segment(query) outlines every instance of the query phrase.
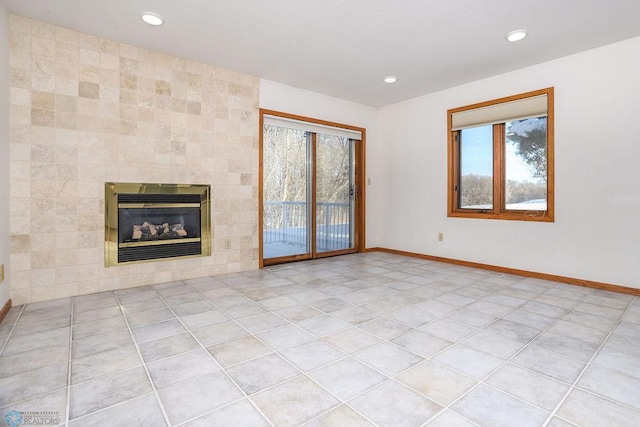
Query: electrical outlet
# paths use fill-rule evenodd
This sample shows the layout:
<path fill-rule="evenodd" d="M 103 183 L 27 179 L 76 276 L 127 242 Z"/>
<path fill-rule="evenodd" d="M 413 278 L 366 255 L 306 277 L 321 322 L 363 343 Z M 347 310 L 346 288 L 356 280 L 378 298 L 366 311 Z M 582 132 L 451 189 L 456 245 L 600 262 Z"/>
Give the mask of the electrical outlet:
<path fill-rule="evenodd" d="M 232 248 L 232 244 L 231 240 L 226 240 L 225 243 L 225 247 L 226 249 L 230 249 Z"/>
<path fill-rule="evenodd" d="M 371 178 L 367 178 L 367 185 L 371 185 Z"/>
<path fill-rule="evenodd" d="M 4 264 L 1 264 L 0 267 L 0 282 L 3 281 L 4 281 L 5 275 L 4 268 Z"/>
<path fill-rule="evenodd" d="M 440 232 L 439 234 L 438 232 L 438 241 L 442 242 L 444 238 L 444 233 Z"/>

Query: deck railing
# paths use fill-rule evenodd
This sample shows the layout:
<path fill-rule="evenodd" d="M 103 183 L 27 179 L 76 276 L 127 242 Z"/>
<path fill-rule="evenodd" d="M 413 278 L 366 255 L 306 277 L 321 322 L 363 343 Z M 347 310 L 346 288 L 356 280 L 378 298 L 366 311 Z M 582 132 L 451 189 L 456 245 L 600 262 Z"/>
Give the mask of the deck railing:
<path fill-rule="evenodd" d="M 305 246 L 307 241 L 307 202 L 275 201 L 264 201 L 264 244 L 275 243 L 282 243 L 294 245 Z M 350 210 L 349 203 L 318 202 L 316 217 L 316 246 L 318 251 L 325 251 L 345 249 L 350 248 Z"/>

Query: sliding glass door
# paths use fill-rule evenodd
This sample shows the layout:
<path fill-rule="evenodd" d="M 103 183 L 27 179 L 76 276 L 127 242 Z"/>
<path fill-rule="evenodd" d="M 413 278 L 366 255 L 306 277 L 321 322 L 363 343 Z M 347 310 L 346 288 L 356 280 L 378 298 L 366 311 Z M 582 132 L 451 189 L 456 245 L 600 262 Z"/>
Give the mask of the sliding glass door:
<path fill-rule="evenodd" d="M 285 121 L 278 118 L 264 121 L 262 140 L 262 260 L 265 265 L 358 251 L 358 187 L 356 183 L 358 163 L 358 145 L 361 141 L 348 132 L 325 127 L 307 126 L 296 121 Z"/>
<path fill-rule="evenodd" d="M 316 222 L 316 249 L 317 253 L 351 249 L 354 248 L 354 216 L 355 212 L 354 157 L 354 140 L 344 137 L 322 134 L 317 134 L 315 147 L 316 161 L 316 184 L 315 188 L 316 196 L 315 210 Z"/>
<path fill-rule="evenodd" d="M 310 135 L 306 131 L 274 126 L 264 126 L 263 163 L 263 238 L 264 258 L 274 258 L 298 256 L 304 256 L 312 252 L 309 229 L 310 223 L 310 211 L 311 179 L 310 174 L 311 170 L 309 157 L 311 152 Z"/>

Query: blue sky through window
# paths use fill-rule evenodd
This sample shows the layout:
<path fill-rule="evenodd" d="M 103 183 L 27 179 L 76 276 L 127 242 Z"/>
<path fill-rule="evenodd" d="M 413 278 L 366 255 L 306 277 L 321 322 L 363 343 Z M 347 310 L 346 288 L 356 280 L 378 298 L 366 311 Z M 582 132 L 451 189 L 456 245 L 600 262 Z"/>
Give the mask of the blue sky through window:
<path fill-rule="evenodd" d="M 484 176 L 493 176 L 493 158 L 492 125 L 487 125 L 471 128 L 463 129 L 461 139 L 461 175 L 474 174 Z M 530 167 L 517 155 L 515 146 L 511 143 L 507 143 L 505 152 L 507 168 L 506 174 L 508 180 L 526 181 L 540 181 L 533 177 Z"/>
<path fill-rule="evenodd" d="M 484 176 L 493 176 L 492 125 L 477 127 L 463 129 L 461 133 L 461 175 L 474 174 Z"/>

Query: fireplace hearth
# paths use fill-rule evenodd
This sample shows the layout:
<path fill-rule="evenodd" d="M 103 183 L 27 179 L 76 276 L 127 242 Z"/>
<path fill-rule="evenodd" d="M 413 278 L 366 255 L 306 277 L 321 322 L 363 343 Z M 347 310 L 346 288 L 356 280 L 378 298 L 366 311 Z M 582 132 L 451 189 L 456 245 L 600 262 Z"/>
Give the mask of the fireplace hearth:
<path fill-rule="evenodd" d="M 206 256 L 211 254 L 210 213 L 210 185 L 172 184 L 122 183 L 107 182 L 105 186 L 105 266 L 114 266 L 119 264 L 198 256 Z"/>

